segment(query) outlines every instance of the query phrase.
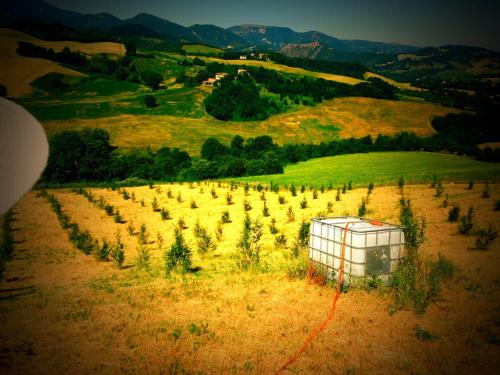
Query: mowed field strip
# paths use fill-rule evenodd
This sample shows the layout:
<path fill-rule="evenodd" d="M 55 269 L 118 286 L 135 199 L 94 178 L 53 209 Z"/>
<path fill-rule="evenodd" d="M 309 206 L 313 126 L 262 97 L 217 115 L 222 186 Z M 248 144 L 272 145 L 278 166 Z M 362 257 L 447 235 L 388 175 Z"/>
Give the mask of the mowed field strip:
<path fill-rule="evenodd" d="M 420 136 L 427 136 L 435 133 L 429 121 L 434 117 L 460 112 L 458 110 L 440 106 L 435 104 L 360 98 L 337 98 L 312 107 L 304 107 L 296 111 L 273 116 L 266 120 L 245 122 L 219 121 L 205 114 L 198 118 L 192 118 L 181 116 L 147 115 L 126 115 L 102 118 L 88 119 L 47 120 L 42 122 L 49 137 L 64 130 L 79 130 L 89 127 L 97 127 L 109 131 L 113 145 L 123 148 L 143 148 L 150 147 L 155 149 L 167 144 L 172 147 L 179 147 L 197 155 L 203 142 L 209 137 L 216 137 L 228 144 L 234 135 L 239 134 L 246 138 L 253 137 L 264 134 L 270 135 L 278 144 L 291 143 L 316 143 L 340 138 L 359 137 L 370 135 L 374 137 L 379 134 L 391 135 L 404 131 L 413 132 Z M 40 111 L 50 111 L 51 103 L 40 107 Z M 190 109 L 202 111 L 201 102 Z M 88 104 L 89 110 L 96 109 L 95 104 Z"/>
<path fill-rule="evenodd" d="M 232 190 L 227 183 L 172 184 L 127 188 L 130 199 L 111 189 L 88 189 L 96 198 L 100 196 L 120 211 L 125 223 L 119 224 L 81 196 L 66 189 L 49 191 L 63 204 L 63 211 L 83 230 L 89 230 L 95 239 L 113 241 L 116 232 L 120 231 L 125 248 L 125 269 L 117 270 L 111 262 L 101 262 L 91 255 L 85 256 L 70 243 L 46 200 L 31 191 L 14 208 L 14 257 L 7 265 L 1 289 L 32 288 L 25 296 L 0 300 L 0 307 L 3 312 L 0 346 L 3 361 L 19 371 L 44 373 L 93 372 L 116 373 L 124 370 L 140 373 L 165 373 L 200 372 L 205 374 L 238 373 L 254 374 L 273 373 L 300 346 L 307 335 L 325 316 L 335 292 L 333 288 L 311 284 L 293 272 L 297 259 L 292 257 L 290 248 L 301 221 L 324 213 L 332 201 L 330 216 L 336 216 L 356 213 L 366 188 L 348 191 L 335 201 L 336 190 L 327 190 L 315 199 L 310 189 L 293 197 L 290 191 L 264 192 L 265 202 L 261 193 L 251 188 L 246 195 L 241 185 Z M 333 322 L 298 359 L 291 368 L 296 373 L 377 373 L 399 374 L 403 372 L 436 373 L 445 368 L 453 374 L 495 374 L 500 362 L 497 346 L 491 340 L 500 335 L 498 320 L 500 242 L 496 239 L 488 251 L 473 251 L 475 237 L 457 234 L 458 223 L 447 223 L 448 210 L 428 185 L 406 185 L 403 191 L 419 215 L 425 215 L 427 224 L 426 239 L 422 251 L 434 260 L 442 253 L 457 266 L 456 277 L 442 288 L 439 297 L 422 316 L 409 310 L 389 314 L 391 295 L 352 289 L 341 295 Z M 499 211 L 494 211 L 494 202 L 500 198 L 500 184 L 490 184 L 490 199 L 481 199 L 483 185 L 478 183 L 470 191 L 465 184 L 444 184 L 450 206 L 456 204 L 464 211 L 474 206 L 475 226 L 485 228 L 491 223 L 497 231 Z M 263 226 L 261 265 L 258 269 L 243 272 L 236 267 L 234 256 L 241 233 L 245 200 L 251 205 L 250 218 L 259 218 Z M 196 272 L 165 277 L 162 252 L 173 243 L 174 227 L 179 217 L 184 217 L 187 228 L 182 231 L 193 253 L 192 259 Z M 398 223 L 400 191 L 397 187 L 376 187 L 368 200 L 368 217 Z M 212 255 L 201 257 L 197 252 L 193 229 L 197 221 L 212 235 L 223 211 L 229 211 L 231 222 L 223 225 L 223 235 Z M 148 246 L 151 254 L 149 271 L 136 267 L 137 235 L 130 235 L 127 228 L 133 222 L 136 232 L 143 223 L 149 234 Z M 269 229 L 272 218 L 276 218 L 276 227 L 288 238 L 286 247 L 278 247 Z M 150 206 L 154 199 L 171 213 L 171 220 L 164 221 Z M 433 340 L 420 340 L 415 336 L 417 326 L 432 334 Z M 290 222 L 287 212 L 291 206 L 296 219 Z M 264 203 L 268 206 L 270 217 L 262 216 Z M 226 194 L 232 194 L 234 204 L 227 205 Z M 309 206 L 301 210 L 299 202 L 305 198 Z M 199 208 L 189 208 L 193 199 Z M 285 199 L 284 205 L 279 203 L 279 195 Z M 163 237 L 162 247 L 157 234 Z"/>
<path fill-rule="evenodd" d="M 396 185 L 401 175 L 407 182 L 416 183 L 430 182 L 435 178 L 447 181 L 460 181 L 479 180 L 500 181 L 500 165 L 496 163 L 481 162 L 465 157 L 441 153 L 419 152 L 374 152 L 363 154 L 342 155 L 315 159 L 286 166 L 284 174 L 274 175 L 243 177 L 237 180 L 243 181 L 267 183 L 271 181 L 280 184 L 289 184 L 312 186 L 318 188 L 322 185 L 328 186 L 331 181 L 335 187 L 351 181 L 356 186 L 366 186 L 371 182 L 378 185 Z"/>
<path fill-rule="evenodd" d="M 36 79 L 48 73 L 58 73 L 71 76 L 84 76 L 80 72 L 64 67 L 53 61 L 37 58 L 24 57 L 17 54 L 16 51 L 19 41 L 29 42 L 41 47 L 54 49 L 57 53 L 67 46 L 71 51 L 78 51 L 90 55 L 98 53 L 104 53 L 122 56 L 125 54 L 125 47 L 121 44 L 109 42 L 84 43 L 69 41 L 44 41 L 23 33 L 9 29 L 4 28 L 0 28 L 0 83 L 7 87 L 9 97 L 19 97 L 31 93 L 32 89 L 30 83 Z"/>

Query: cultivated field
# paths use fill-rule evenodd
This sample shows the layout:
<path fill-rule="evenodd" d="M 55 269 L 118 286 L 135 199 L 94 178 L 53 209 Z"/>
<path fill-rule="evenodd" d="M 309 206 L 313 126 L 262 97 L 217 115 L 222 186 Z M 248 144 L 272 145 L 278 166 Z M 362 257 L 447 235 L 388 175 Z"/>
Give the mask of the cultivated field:
<path fill-rule="evenodd" d="M 59 224 L 47 201 L 31 191 L 14 208 L 13 234 L 15 240 L 13 257 L 0 284 L 0 352 L 0 363 L 5 373 L 171 373 L 199 372 L 204 374 L 243 373 L 254 374 L 273 373 L 301 344 L 309 332 L 324 319 L 334 294 L 332 287 L 314 285 L 297 276 L 301 260 L 292 258 L 290 248 L 301 220 L 326 214 L 328 202 L 332 202 L 329 215 L 355 214 L 366 189 L 349 190 L 336 201 L 336 190 L 319 192 L 316 200 L 310 190 L 293 195 L 288 191 L 264 192 L 270 216 L 264 218 L 262 194 L 250 188 L 246 197 L 243 186 L 231 191 L 229 184 L 165 184 L 151 189 L 147 187 L 125 188 L 131 199 L 125 200 L 120 192 L 107 189 L 88 189 L 96 198 L 101 197 L 119 211 L 125 223 L 119 224 L 82 196 L 67 190 L 51 191 L 62 204 L 63 210 L 83 230 L 89 230 L 95 239 L 113 241 L 118 230 L 125 246 L 125 269 L 117 270 L 111 262 L 101 262 L 76 250 Z M 494 202 L 500 198 L 500 185 L 490 184 L 490 198 L 481 198 L 485 185 L 477 183 L 470 191 L 462 184 L 444 185 L 444 194 L 439 199 L 428 185 L 405 186 L 404 193 L 412 202 L 417 212 L 427 219 L 427 239 L 421 251 L 434 259 L 441 252 L 458 267 L 454 279 L 443 287 L 438 298 L 422 316 L 410 311 L 390 312 L 391 294 L 351 289 L 340 298 L 334 320 L 289 369 L 294 373 L 391 373 L 496 374 L 500 364 L 498 311 L 500 307 L 499 280 L 500 245 L 496 239 L 488 251 L 474 250 L 475 237 L 457 234 L 458 223 L 447 223 L 448 209 L 441 206 L 446 193 L 450 204 L 459 204 L 463 212 L 474 206 L 476 228 L 492 224 L 495 231 L 499 229 L 498 211 L 494 211 Z M 249 271 L 239 271 L 234 262 L 244 214 L 244 199 L 252 206 L 249 215 L 263 223 L 261 266 Z M 166 278 L 163 269 L 163 250 L 172 244 L 174 224 L 183 216 L 187 227 L 183 232 L 192 250 L 195 272 Z M 396 187 L 375 187 L 368 203 L 368 217 L 397 223 L 400 192 Z M 217 221 L 227 209 L 233 222 L 223 225 L 223 234 L 213 254 L 201 258 L 197 252 L 193 231 L 197 221 L 213 236 Z M 142 223 L 150 234 L 147 246 L 151 254 L 149 271 L 137 267 L 137 232 Z M 277 247 L 269 230 L 270 218 L 276 218 L 277 227 L 288 239 L 286 247 Z M 162 221 L 159 212 L 152 212 L 151 202 L 155 199 L 170 212 L 171 220 Z M 309 207 L 301 209 L 299 203 L 305 196 Z M 287 213 L 291 206 L 296 218 L 291 222 Z M 227 205 L 226 196 L 232 194 L 234 204 Z M 132 236 L 127 229 L 132 222 L 136 228 Z M 158 233 L 164 238 L 161 250 Z M 284 205 L 278 202 L 279 195 L 285 199 Z M 190 208 L 193 199 L 199 208 Z M 431 336 L 421 336 L 422 330 Z"/>
<path fill-rule="evenodd" d="M 94 127 L 105 129 L 111 134 L 111 142 L 118 147 L 127 148 L 158 148 L 166 144 L 184 149 L 194 154 L 198 153 L 203 142 L 210 136 L 216 137 L 228 144 L 234 135 L 239 134 L 245 138 L 268 134 L 279 144 L 304 142 L 313 143 L 341 138 L 360 137 L 370 134 L 375 137 L 378 133 L 391 135 L 403 131 L 411 131 L 421 136 L 432 135 L 434 131 L 429 122 L 434 117 L 459 111 L 437 105 L 424 103 L 382 100 L 366 98 L 339 98 L 325 102 L 313 107 L 303 107 L 293 112 L 277 115 L 261 122 L 227 122 L 217 120 L 205 114 L 202 102 L 205 92 L 195 89 L 171 89 L 159 94 L 160 106 L 149 111 L 152 115 L 133 115 L 134 112 L 146 111 L 141 102 L 144 92 L 138 98 L 108 103 L 94 104 L 99 98 L 94 98 L 88 103 L 54 103 L 50 102 L 28 105 L 28 109 L 42 120 L 43 125 L 49 136 L 64 130 Z M 86 119 L 102 109 L 104 113 L 132 112 L 131 114 L 111 117 Z M 43 116 L 64 117 L 60 120 L 48 120 Z M 161 111 L 170 112 L 171 115 L 161 115 Z M 193 100 L 193 94 L 197 90 L 197 95 Z"/>
<path fill-rule="evenodd" d="M 83 43 L 68 41 L 46 41 L 38 39 L 26 34 L 9 29 L 0 28 L 0 83 L 7 87 L 9 97 L 19 97 L 32 93 L 32 88 L 29 84 L 36 79 L 50 73 L 58 73 L 70 76 L 83 77 L 82 73 L 62 66 L 52 61 L 36 58 L 30 58 L 21 56 L 16 53 L 19 41 L 29 42 L 42 47 L 51 48 L 60 52 L 66 45 L 73 51 L 77 50 L 87 54 L 104 53 L 120 55 L 125 55 L 125 49 L 123 45 L 109 42 L 89 43 Z"/>
<path fill-rule="evenodd" d="M 331 183 L 338 185 L 351 181 L 356 186 L 367 186 L 371 181 L 381 185 L 397 185 L 400 176 L 404 176 L 407 183 L 420 183 L 431 182 L 437 177 L 445 181 L 466 182 L 471 180 L 496 181 L 500 180 L 500 166 L 496 163 L 481 162 L 465 157 L 447 154 L 424 152 L 375 152 L 375 153 L 344 155 L 314 159 L 286 166 L 284 174 L 260 176 L 244 177 L 238 179 L 243 181 L 267 183 L 271 182 L 279 184 L 312 185 L 319 189 L 321 185 L 327 186 Z"/>

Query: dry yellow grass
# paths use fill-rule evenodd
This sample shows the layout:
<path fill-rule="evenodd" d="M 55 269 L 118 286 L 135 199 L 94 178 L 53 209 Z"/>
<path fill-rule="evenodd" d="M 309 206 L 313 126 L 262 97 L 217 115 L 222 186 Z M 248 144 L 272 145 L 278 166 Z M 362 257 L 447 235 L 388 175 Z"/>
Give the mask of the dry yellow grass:
<path fill-rule="evenodd" d="M 10 29 L 0 28 L 0 83 L 7 87 L 9 97 L 19 97 L 31 93 L 32 89 L 30 83 L 36 79 L 46 74 L 54 72 L 71 76 L 83 76 L 83 74 L 74 70 L 66 68 L 54 62 L 44 59 L 23 57 L 18 55 L 16 51 L 18 45 L 18 41 L 24 41 L 48 48 L 52 48 L 56 51 L 61 51 L 66 45 L 72 50 L 78 50 L 86 54 L 105 53 L 122 55 L 126 52 L 122 44 L 104 42 L 96 43 L 82 43 L 67 41 L 43 41 L 23 33 L 15 31 Z"/>
<path fill-rule="evenodd" d="M 368 73 L 365 73 L 365 79 L 367 79 L 371 77 L 375 77 L 380 79 L 398 88 L 403 90 L 418 91 L 426 91 L 426 89 L 415 87 L 413 86 L 409 83 L 402 83 L 378 74 L 370 72 L 366 72 Z"/>
<path fill-rule="evenodd" d="M 116 373 L 125 371 L 133 373 L 175 373 L 183 369 L 211 374 L 230 373 L 273 373 L 300 345 L 306 336 L 325 316 L 334 293 L 332 288 L 310 285 L 305 281 L 286 277 L 286 269 L 292 262 L 288 249 L 276 249 L 268 229 L 270 218 L 260 218 L 264 225 L 262 260 L 265 270 L 242 272 L 237 270 L 231 254 L 235 253 L 243 216 L 242 202 L 245 198 L 252 204 L 251 218 L 261 216 L 262 204 L 258 192 L 251 190 L 246 198 L 241 187 L 231 193 L 227 186 L 165 184 L 157 191 L 144 187 L 126 189 L 145 201 L 145 206 L 124 200 L 115 190 L 91 189 L 95 195 L 102 195 L 119 210 L 126 221 L 146 225 L 151 234 L 151 269 L 149 273 L 135 269 L 135 238 L 124 231 L 127 224 L 117 224 L 81 197 L 64 190 L 55 191 L 67 214 L 84 229 L 90 230 L 95 238 L 112 240 L 117 229 L 121 230 L 129 267 L 121 271 L 78 252 L 68 241 L 46 201 L 30 193 L 15 207 L 15 258 L 8 263 L 5 278 L 0 284 L 2 318 L 0 333 L 0 348 L 6 372 L 41 373 Z M 457 278 L 442 290 L 441 297 L 422 315 L 401 311 L 391 316 L 387 308 L 391 296 L 352 290 L 340 297 L 334 321 L 290 369 L 297 373 L 436 373 L 443 369 L 454 374 L 495 374 L 500 364 L 497 347 L 489 341 L 498 337 L 499 275 L 500 248 L 498 239 L 487 252 L 471 251 L 475 237 L 457 235 L 457 224 L 446 222 L 448 210 L 441 207 L 442 198 L 433 197 L 435 191 L 427 186 L 405 186 L 405 192 L 419 213 L 427 218 L 427 240 L 422 251 L 435 258 L 441 252 L 459 267 Z M 182 215 L 187 222 L 185 236 L 194 250 L 193 226 L 197 220 L 212 233 L 222 211 L 228 209 L 234 223 L 224 225 L 224 236 L 213 257 L 201 258 L 194 252 L 192 265 L 200 267 L 199 275 L 177 275 L 167 280 L 162 273 L 162 251 L 158 249 L 157 232 L 162 234 L 167 248 L 172 242 L 173 224 Z M 266 192 L 270 212 L 291 242 L 302 217 L 307 219 L 326 209 L 327 201 L 334 201 L 332 215 L 354 214 L 367 189 L 358 189 L 343 195 L 341 202 L 335 202 L 335 192 L 326 192 L 314 200 L 310 191 L 305 192 L 310 208 L 303 210 L 298 206 L 303 194 L 293 198 L 289 192 L 281 191 L 288 203 L 280 206 L 277 194 Z M 463 208 L 474 206 L 478 225 L 484 227 L 491 222 L 498 231 L 497 212 L 493 212 L 493 202 L 500 195 L 500 185 L 491 185 L 492 199 L 482 199 L 479 185 L 469 192 L 464 185 L 445 185 L 451 203 L 457 203 Z M 395 187 L 375 188 L 368 204 L 369 217 L 396 222 L 400 195 Z M 174 220 L 161 222 L 159 213 L 152 213 L 150 203 L 154 196 L 170 211 Z M 433 334 L 434 341 L 420 341 L 414 336 L 417 324 Z M 287 224 L 285 215 L 290 204 L 294 209 L 297 221 Z M 235 204 L 227 207 L 224 196 L 229 192 L 233 195 Z M 189 208 L 191 198 L 195 199 L 200 208 Z M 184 200 L 181 204 L 175 198 L 180 191 Z M 211 188 L 216 190 L 218 198 L 211 198 Z M 167 198 L 168 189 L 172 190 L 174 198 Z"/>
<path fill-rule="evenodd" d="M 207 61 L 214 62 L 218 62 L 223 64 L 238 65 L 243 65 L 257 67 L 262 67 L 286 73 L 325 79 L 326 80 L 334 81 L 353 85 L 359 83 L 364 81 L 356 78 L 326 73 L 314 72 L 299 68 L 291 67 L 285 65 L 277 64 L 270 62 L 259 61 L 253 60 L 227 60 L 215 58 L 201 57 L 197 57 Z"/>
<path fill-rule="evenodd" d="M 126 148 L 147 147 L 158 148 L 165 144 L 182 148 L 197 155 L 204 140 L 212 135 L 228 143 L 236 133 L 246 138 L 264 134 L 270 135 L 278 144 L 305 142 L 317 143 L 334 139 L 338 136 L 343 138 L 382 134 L 395 134 L 402 131 L 412 131 L 421 136 L 431 135 L 434 131 L 430 124 L 431 118 L 459 111 L 457 110 L 427 103 L 382 100 L 367 98 L 339 98 L 330 101 L 326 101 L 314 107 L 308 107 L 289 113 L 277 115 L 260 122 L 230 122 L 219 121 L 207 115 L 200 119 L 175 117 L 176 116 L 131 116 L 125 115 L 116 117 L 84 120 L 80 119 L 60 121 L 47 121 L 42 124 L 50 136 L 63 130 L 80 129 L 87 127 L 96 127 L 108 130 L 111 135 L 111 140 L 114 145 Z M 332 130 L 333 125 L 338 131 Z M 178 128 L 184 129 L 181 133 Z"/>

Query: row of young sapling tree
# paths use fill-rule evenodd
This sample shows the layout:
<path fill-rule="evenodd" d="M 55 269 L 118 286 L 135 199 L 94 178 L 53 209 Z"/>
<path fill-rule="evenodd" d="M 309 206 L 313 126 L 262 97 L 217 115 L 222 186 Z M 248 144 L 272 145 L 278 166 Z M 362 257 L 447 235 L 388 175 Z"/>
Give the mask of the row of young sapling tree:
<path fill-rule="evenodd" d="M 114 243 L 110 243 L 104 238 L 101 243 L 96 239 L 92 235 L 89 231 L 80 229 L 79 224 L 72 222 L 68 214 L 63 211 L 63 206 L 56 197 L 56 196 L 44 190 L 39 192 L 38 196 L 46 199 L 55 213 L 62 228 L 68 232 L 68 237 L 75 247 L 82 251 L 85 255 L 93 254 L 101 261 L 108 261 L 110 257 L 114 260 L 117 266 L 121 268 L 125 259 L 124 245 L 121 240 L 121 236 L 118 230 L 116 234 Z"/>
<path fill-rule="evenodd" d="M 247 212 L 242 232 L 242 238 L 239 244 L 240 256 L 236 262 L 240 268 L 246 269 L 251 265 L 255 266 L 259 263 L 260 255 L 260 247 L 259 242 L 262 234 L 257 235 L 263 227 L 258 219 L 252 221 L 248 215 L 248 211 L 253 210 L 246 198 L 243 202 L 244 211 Z M 196 240 L 197 253 L 202 257 L 210 256 L 217 249 L 217 244 L 223 240 L 223 225 L 231 222 L 229 210 L 224 210 L 217 224 L 214 232 L 215 240 L 203 226 L 197 221 L 193 228 L 193 234 Z M 175 242 L 173 246 L 165 256 L 167 273 L 177 264 L 172 254 L 176 254 L 181 260 L 179 265 L 191 265 L 188 261 L 191 257 L 185 254 L 192 254 L 182 233 L 186 228 L 184 218 L 180 216 L 175 227 Z M 307 247 L 309 236 L 309 223 L 301 221 L 297 236 L 291 247 L 291 255 L 295 258 L 299 256 L 300 250 Z M 269 228 L 271 234 L 275 235 L 275 244 L 277 248 L 287 248 L 287 238 L 284 231 L 279 231 L 276 225 L 276 219 L 272 218 Z M 172 219 L 168 210 L 159 207 L 158 199 L 155 195 L 151 201 L 151 211 L 160 213 L 162 220 Z M 125 189 L 118 189 L 117 192 L 126 200 L 131 200 L 136 203 L 140 203 L 144 208 L 146 205 L 143 198 L 138 202 L 134 192 L 130 193 Z M 263 209 L 262 213 L 264 217 L 270 216 L 266 201 L 266 189 L 256 187 L 255 190 L 260 190 L 260 196 L 263 203 Z M 290 205 L 287 214 L 288 222 L 295 222 L 295 215 Z M 232 194 L 228 192 L 225 197 L 226 205 L 234 205 Z M 158 194 L 162 193 L 161 187 L 150 184 L 150 188 Z M 134 234 L 135 228 L 131 222 L 128 226 L 129 234 Z M 171 189 L 166 191 L 167 198 L 175 199 Z M 195 201 L 191 199 L 190 208 L 194 209 L 199 208 Z M 175 198 L 179 203 L 183 202 L 182 196 L 179 191 Z M 218 198 L 217 193 L 213 187 L 211 193 L 213 200 Z M 301 203 L 301 208 L 307 208 L 307 202 L 305 196 Z M 157 234 L 160 249 L 163 242 L 161 235 Z M 249 186 L 247 183 L 244 188 L 246 197 L 249 192 Z M 285 204 L 284 196 L 280 195 L 279 199 L 280 204 Z M 318 198 L 317 191 L 313 191 L 313 200 Z M 237 189 L 237 185 L 231 184 L 231 191 Z M 279 192 L 277 185 L 273 185 L 273 191 Z M 200 194 L 204 193 L 203 187 L 200 187 Z M 251 243 L 247 240 L 251 237 Z M 183 272 L 187 271 L 185 266 Z"/>

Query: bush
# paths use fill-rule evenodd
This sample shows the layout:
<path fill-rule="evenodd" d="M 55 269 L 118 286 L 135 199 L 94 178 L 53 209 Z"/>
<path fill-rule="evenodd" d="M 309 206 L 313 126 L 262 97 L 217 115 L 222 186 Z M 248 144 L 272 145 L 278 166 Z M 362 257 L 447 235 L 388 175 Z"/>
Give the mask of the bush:
<path fill-rule="evenodd" d="M 153 212 L 156 212 L 160 211 L 159 206 L 159 205 L 158 201 L 156 197 L 154 197 L 151 203 L 151 205 Z"/>
<path fill-rule="evenodd" d="M 157 100 L 155 96 L 151 95 L 146 95 L 144 101 L 145 101 L 145 105 L 149 108 L 153 108 L 158 106 Z"/>
<path fill-rule="evenodd" d="M 198 207 L 198 206 L 194 199 L 192 199 L 190 204 L 190 208 L 193 209 L 199 208 Z"/>
<path fill-rule="evenodd" d="M 121 236 L 119 231 L 118 230 L 115 237 L 116 241 L 111 251 L 111 256 L 113 259 L 117 267 L 120 269 L 122 268 L 125 258 L 124 247 L 123 243 L 121 241 Z"/>
<path fill-rule="evenodd" d="M 337 192 L 336 197 L 336 201 L 340 201 L 341 200 L 341 196 L 340 189 L 338 189 Z"/>
<path fill-rule="evenodd" d="M 202 229 L 198 237 L 197 245 L 197 249 L 198 253 L 201 257 L 203 257 L 208 254 L 212 254 L 215 250 L 216 249 L 216 245 L 212 239 L 212 238 L 207 232 L 205 228 L 202 228 Z"/>
<path fill-rule="evenodd" d="M 229 193 L 227 193 L 226 196 L 226 201 L 227 205 L 232 205 L 234 203 L 233 200 L 232 195 Z"/>
<path fill-rule="evenodd" d="M 474 185 L 474 181 L 470 180 L 472 181 L 469 181 L 467 189 L 470 190 L 472 190 Z"/>
<path fill-rule="evenodd" d="M 260 261 L 260 242 L 263 232 L 261 223 L 257 220 L 252 221 L 247 215 L 244 221 L 240 240 L 238 244 L 237 265 L 240 269 L 246 270 L 253 266 L 257 266 Z"/>
<path fill-rule="evenodd" d="M 268 217 L 270 216 L 269 212 L 269 208 L 267 206 L 266 202 L 264 202 L 263 210 L 262 213 L 264 217 Z"/>
<path fill-rule="evenodd" d="M 492 241 L 496 239 L 497 237 L 498 232 L 493 230 L 492 225 L 491 223 L 488 228 L 489 229 L 484 229 L 482 228 L 477 231 L 476 236 L 477 234 L 476 241 L 476 249 L 481 250 L 488 250 L 489 247 Z"/>
<path fill-rule="evenodd" d="M 405 180 L 404 180 L 403 176 L 400 176 L 398 182 L 398 186 L 400 190 L 403 190 L 405 184 Z"/>
<path fill-rule="evenodd" d="M 308 204 L 306 197 L 304 196 L 302 200 L 300 202 L 300 208 L 303 209 L 307 208 Z"/>
<path fill-rule="evenodd" d="M 163 207 L 160 211 L 161 219 L 165 221 L 166 220 L 170 219 L 170 216 L 169 211 L 164 208 Z"/>
<path fill-rule="evenodd" d="M 435 185 L 436 192 L 435 193 L 435 197 L 440 197 L 444 191 L 444 187 L 441 182 L 442 181 L 437 181 Z"/>
<path fill-rule="evenodd" d="M 489 185 L 490 184 L 486 183 L 483 190 L 482 194 L 482 198 L 485 199 L 489 198 L 490 196 L 490 190 Z"/>
<path fill-rule="evenodd" d="M 220 221 L 218 221 L 216 226 L 215 233 L 216 238 L 218 242 L 221 242 L 223 239 L 223 223 Z"/>
<path fill-rule="evenodd" d="M 221 217 L 221 219 L 222 223 L 226 224 L 227 223 L 231 223 L 230 215 L 229 211 L 224 211 Z"/>
<path fill-rule="evenodd" d="M 309 243 L 310 227 L 310 223 L 303 220 L 299 226 L 299 228 L 296 239 L 292 247 L 292 257 L 297 258 L 302 250 L 308 247 Z"/>
<path fill-rule="evenodd" d="M 469 234 L 473 227 L 473 220 L 474 218 L 473 213 L 473 209 L 471 206 L 468 210 L 468 211 L 467 215 L 463 216 L 460 218 L 459 229 L 459 233 L 465 235 Z"/>
<path fill-rule="evenodd" d="M 281 195 L 278 197 L 279 203 L 280 205 L 281 203 L 281 205 L 286 203 L 285 197 Z"/>
<path fill-rule="evenodd" d="M 108 242 L 104 239 L 102 244 L 101 246 L 96 248 L 96 254 L 97 258 L 101 261 L 107 261 L 109 260 L 109 256 L 112 249 Z"/>
<path fill-rule="evenodd" d="M 295 221 L 295 214 L 294 214 L 292 206 L 289 206 L 288 211 L 287 209 L 287 214 L 288 222 L 292 222 Z"/>
<path fill-rule="evenodd" d="M 294 184 L 292 184 L 290 188 L 290 193 L 291 191 L 292 196 L 296 196 L 297 194 L 296 188 Z"/>
<path fill-rule="evenodd" d="M 286 248 L 287 242 L 287 238 L 284 232 L 284 230 L 281 230 L 275 237 L 275 241 L 274 243 L 276 248 Z"/>
<path fill-rule="evenodd" d="M 150 258 L 150 250 L 148 246 L 140 241 L 139 240 L 137 247 L 137 252 L 136 263 L 138 268 L 147 269 L 149 268 Z"/>
<path fill-rule="evenodd" d="M 118 210 L 117 210 L 114 215 L 113 218 L 114 218 L 114 222 L 117 223 L 121 224 L 125 222 L 124 221 L 120 214 Z"/>
<path fill-rule="evenodd" d="M 271 234 L 275 234 L 278 233 L 278 228 L 276 226 L 276 220 L 277 219 L 273 218 L 272 217 L 271 222 L 269 226 L 270 232 Z"/>
<path fill-rule="evenodd" d="M 318 194 L 317 190 L 314 190 L 313 193 L 313 199 L 318 199 Z"/>
<path fill-rule="evenodd" d="M 358 215 L 359 217 L 363 217 L 365 216 L 367 212 L 366 203 L 366 199 L 364 198 L 363 197 L 360 205 L 358 209 Z"/>
<path fill-rule="evenodd" d="M 345 183 L 344 184 L 342 188 L 342 194 L 345 194 L 347 190 L 347 187 Z"/>
<path fill-rule="evenodd" d="M 448 222 L 457 222 L 459 218 L 460 212 L 460 208 L 458 205 L 454 205 L 449 209 L 448 218 Z"/>
<path fill-rule="evenodd" d="M 494 211 L 500 211 L 500 200 L 496 200 L 494 204 Z"/>
<path fill-rule="evenodd" d="M 369 196 L 372 192 L 374 188 L 374 185 L 371 181 L 368 186 L 368 194 Z"/>
<path fill-rule="evenodd" d="M 145 224 L 141 224 L 138 235 L 138 240 L 140 244 L 146 245 L 149 241 L 149 233 Z"/>
<path fill-rule="evenodd" d="M 214 188 L 212 188 L 211 191 L 211 195 L 213 199 L 219 198 L 218 197 L 218 196 Z"/>
<path fill-rule="evenodd" d="M 176 228 L 181 231 L 187 228 L 186 223 L 184 217 L 179 217 L 178 221 L 177 222 Z"/>
<path fill-rule="evenodd" d="M 191 251 L 188 246 L 185 240 L 181 231 L 175 229 L 175 241 L 172 245 L 168 251 L 166 251 L 164 257 L 166 274 L 169 275 L 173 270 L 178 269 L 182 273 L 188 272 L 191 267 Z"/>
<path fill-rule="evenodd" d="M 244 210 L 246 211 L 250 211 L 252 208 L 252 207 L 248 201 L 246 200 L 244 200 L 243 205 Z"/>

